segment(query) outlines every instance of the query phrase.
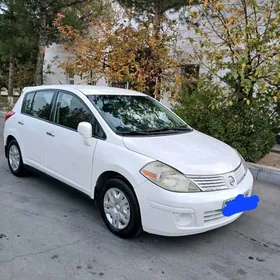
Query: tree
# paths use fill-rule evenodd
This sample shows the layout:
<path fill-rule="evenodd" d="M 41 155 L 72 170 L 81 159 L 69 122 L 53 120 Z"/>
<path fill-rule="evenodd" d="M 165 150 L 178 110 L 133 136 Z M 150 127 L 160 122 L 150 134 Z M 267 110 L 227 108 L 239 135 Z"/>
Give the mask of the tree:
<path fill-rule="evenodd" d="M 212 101 L 217 105 L 225 104 L 231 106 L 234 102 L 245 101 L 249 104 L 254 100 L 260 100 L 269 93 L 271 101 L 277 102 L 279 95 L 279 87 L 272 85 L 279 85 L 280 81 L 280 39 L 279 41 L 280 31 L 279 27 L 280 21 L 280 2 L 277 0 L 259 1 L 253 0 L 239 0 L 228 3 L 222 1 L 210 0 L 195 9 L 189 10 L 188 17 L 188 21 L 200 39 L 189 38 L 189 42 L 193 45 L 194 53 L 193 58 L 199 61 L 207 74 L 201 76 L 209 81 L 206 84 L 209 88 L 220 87 L 220 94 Z"/>
<path fill-rule="evenodd" d="M 62 12 L 66 15 L 65 20 L 70 25 L 81 28 L 81 29 L 85 27 L 85 22 L 90 19 L 93 11 L 97 9 L 101 9 L 104 8 L 104 1 L 100 0 L 99 1 L 89 0 L 26 0 L 32 13 L 32 18 L 36 32 L 38 33 L 38 50 L 36 70 L 36 84 L 40 86 L 43 82 L 43 68 L 45 53 L 45 47 L 50 44 L 58 41 L 57 32 L 56 28 L 53 26 L 53 22 L 57 16 L 58 12 Z"/>
<path fill-rule="evenodd" d="M 247 160 L 255 162 L 270 151 L 275 142 L 275 134 L 280 132 L 279 100 L 280 96 L 279 88 L 280 80 L 280 2 L 276 0 L 261 1 L 249 0 L 239 0 L 228 2 L 213 0 L 205 0 L 203 5 L 188 9 L 187 14 L 187 20 L 189 27 L 198 36 L 189 38 L 188 42 L 193 45 L 193 58 L 199 62 L 202 70 L 197 81 L 197 88 L 193 90 L 188 88 L 178 96 L 176 110 L 178 114 L 196 128 L 225 142 L 237 149 Z"/>
<path fill-rule="evenodd" d="M 132 13 L 133 17 L 141 21 L 143 18 L 147 17 L 149 22 L 151 20 L 152 28 L 152 32 L 153 40 L 157 41 L 159 46 L 161 44 L 160 42 L 162 34 L 162 30 L 164 23 L 168 18 L 167 13 L 177 11 L 181 8 L 190 5 L 197 4 L 200 0 L 140 0 L 142 1 L 134 0 L 118 0 L 118 3 L 123 7 L 130 10 Z M 157 77 L 157 83 L 161 84 L 165 81 L 160 80 L 163 70 L 155 63 L 153 66 L 153 71 Z M 160 59 L 157 55 L 157 50 L 152 48 L 151 47 L 151 51 L 155 61 Z M 159 93 L 155 93 L 160 96 L 160 91 Z"/>
<path fill-rule="evenodd" d="M 155 0 L 149 1 L 151 0 L 118 0 L 121 6 L 127 9 L 131 9 L 131 10 L 135 17 L 144 16 L 146 15 L 150 18 L 152 18 L 154 35 L 155 38 L 159 38 L 162 22 L 165 17 L 167 12 L 172 11 L 176 11 L 185 6 L 199 2 L 200 1 L 192 0 Z"/>
<path fill-rule="evenodd" d="M 170 52 L 177 37 L 176 30 L 171 22 L 168 23 L 169 28 L 166 32 L 161 34 L 161 40 L 156 40 L 152 35 L 152 28 L 149 21 L 143 21 L 133 28 L 129 23 L 125 23 L 120 24 L 119 18 L 109 18 L 106 16 L 93 21 L 91 27 L 92 35 L 88 34 L 86 35 L 74 29 L 70 26 L 64 25 L 62 23 L 63 16 L 61 14 L 55 23 L 58 28 L 62 36 L 62 40 L 67 41 L 65 47 L 72 55 L 65 63 L 61 65 L 64 69 L 73 69 L 77 75 L 83 75 L 90 71 L 92 76 L 97 80 L 103 76 L 109 83 L 123 81 L 128 82 L 131 89 L 138 90 L 159 98 L 160 92 L 165 91 L 173 92 L 178 89 L 180 80 L 176 74 L 176 68 L 180 63 L 176 56 L 176 50 Z M 156 71 L 161 68 L 161 71 Z"/>
<path fill-rule="evenodd" d="M 15 79 L 14 80 L 16 68 L 15 67 L 18 59 L 29 54 L 35 47 L 36 37 L 32 28 L 32 24 L 29 16 L 28 9 L 26 4 L 19 0 L 0 0 L 0 35 L 1 39 L 0 44 L 0 55 L 3 62 L 3 69 L 7 65 L 7 60 L 9 65 L 8 76 L 8 82 L 6 86 L 8 89 L 8 95 L 11 96 L 13 95 Z M 6 70 L 2 69 L 3 74 L 8 71 Z"/>

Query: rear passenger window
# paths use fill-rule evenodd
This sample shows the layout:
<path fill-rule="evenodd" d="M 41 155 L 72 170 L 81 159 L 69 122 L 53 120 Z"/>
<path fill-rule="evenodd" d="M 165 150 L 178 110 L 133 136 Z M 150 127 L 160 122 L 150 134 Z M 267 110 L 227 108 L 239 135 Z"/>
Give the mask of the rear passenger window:
<path fill-rule="evenodd" d="M 23 109 L 22 111 L 27 114 L 35 117 L 47 120 L 49 119 L 51 107 L 51 102 L 54 95 L 54 91 L 39 91 L 41 92 L 27 94 L 25 101 L 23 105 Z"/>

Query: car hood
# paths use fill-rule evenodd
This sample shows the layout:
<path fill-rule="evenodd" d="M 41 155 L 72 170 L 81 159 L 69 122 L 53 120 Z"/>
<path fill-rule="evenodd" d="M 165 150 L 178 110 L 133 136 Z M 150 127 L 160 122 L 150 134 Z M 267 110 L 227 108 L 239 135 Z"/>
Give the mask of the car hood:
<path fill-rule="evenodd" d="M 195 175 L 214 175 L 230 172 L 237 168 L 241 161 L 240 158 L 234 149 L 222 142 L 216 139 L 194 130 L 193 132 L 168 135 L 141 137 L 123 137 L 124 145 L 130 150 L 144 155 L 167 164 L 178 170 L 184 174 Z"/>

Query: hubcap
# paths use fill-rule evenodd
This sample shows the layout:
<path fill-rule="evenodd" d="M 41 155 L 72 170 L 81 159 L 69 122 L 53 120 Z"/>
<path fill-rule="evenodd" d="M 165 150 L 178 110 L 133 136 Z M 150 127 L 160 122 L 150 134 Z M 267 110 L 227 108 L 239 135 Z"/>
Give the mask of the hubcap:
<path fill-rule="evenodd" d="M 106 191 L 103 202 L 103 205 L 105 214 L 107 219 L 114 228 L 119 229 L 124 229 L 129 224 L 130 218 L 130 206 L 127 198 L 124 193 L 120 190 L 116 188 L 112 188 Z"/>
<path fill-rule="evenodd" d="M 20 163 L 20 153 L 18 148 L 16 147 L 18 146 L 12 145 L 9 150 L 9 159 L 10 165 L 13 170 L 13 171 L 17 171 L 19 167 Z"/>

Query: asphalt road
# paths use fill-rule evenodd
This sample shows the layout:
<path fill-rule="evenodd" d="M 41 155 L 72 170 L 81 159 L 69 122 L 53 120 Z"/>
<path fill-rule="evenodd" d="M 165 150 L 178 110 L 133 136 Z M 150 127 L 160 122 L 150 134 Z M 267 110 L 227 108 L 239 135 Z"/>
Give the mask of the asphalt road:
<path fill-rule="evenodd" d="M 189 279 L 254 279 L 280 279 L 280 186 L 255 182 L 254 192 L 260 196 L 260 204 L 258 209 L 244 214 L 235 222 L 225 227 L 199 235 L 176 238 L 169 238 L 146 234 L 145 233 L 132 240 L 122 240 L 112 235 L 104 226 L 98 210 L 94 206 L 91 200 L 73 189 L 53 180 L 33 175 L 26 178 L 16 178 L 9 172 L 4 155 L 2 140 L 3 119 L 0 118 L 0 240 L 0 280 L 54 280 L 91 279 L 126 280 Z"/>

